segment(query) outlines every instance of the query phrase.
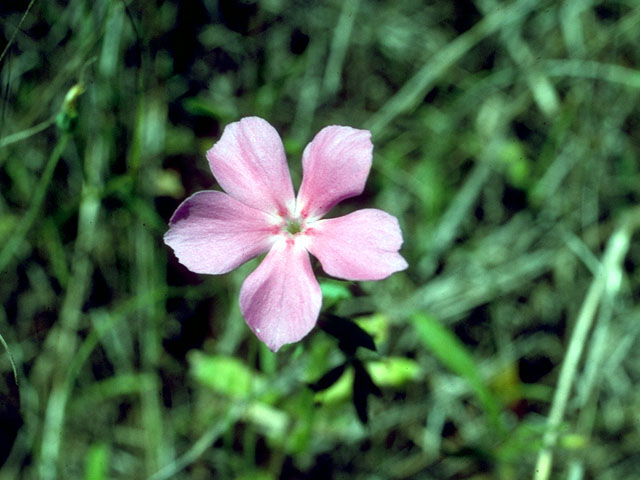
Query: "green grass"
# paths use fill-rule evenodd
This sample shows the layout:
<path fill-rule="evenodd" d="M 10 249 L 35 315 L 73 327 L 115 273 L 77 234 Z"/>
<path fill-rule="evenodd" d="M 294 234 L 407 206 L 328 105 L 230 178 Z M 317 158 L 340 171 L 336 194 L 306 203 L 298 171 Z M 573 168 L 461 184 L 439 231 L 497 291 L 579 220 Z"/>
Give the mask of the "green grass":
<path fill-rule="evenodd" d="M 640 220 L 640 6 L 635 1 L 599 2 L 518 0 L 287 2 L 282 0 L 201 2 L 41 1 L 0 6 L 0 163 L 0 460 L 0 479 L 271 479 L 316 478 L 405 479 L 635 478 L 640 468 L 638 419 L 640 254 L 637 230 Z M 227 124 L 250 114 L 266 118 L 282 135 L 295 183 L 300 181 L 302 149 L 323 126 L 334 124 L 371 129 L 375 148 L 373 168 L 363 196 L 344 202 L 335 215 L 366 207 L 383 208 L 400 219 L 409 269 L 380 282 L 322 282 L 326 308 L 353 321 L 375 339 L 377 352 L 359 348 L 354 355 L 323 329 L 274 354 L 256 339 L 243 321 L 237 300 L 242 281 L 257 266 L 258 259 L 223 277 L 192 274 L 179 264 L 162 239 L 172 212 L 185 197 L 202 189 L 218 189 L 204 156 Z M 344 373 L 324 391 L 313 392 L 309 386 L 344 363 Z M 363 400 L 368 404 L 368 425 L 359 422 Z M 377 397 L 366 375 L 383 391 Z"/>

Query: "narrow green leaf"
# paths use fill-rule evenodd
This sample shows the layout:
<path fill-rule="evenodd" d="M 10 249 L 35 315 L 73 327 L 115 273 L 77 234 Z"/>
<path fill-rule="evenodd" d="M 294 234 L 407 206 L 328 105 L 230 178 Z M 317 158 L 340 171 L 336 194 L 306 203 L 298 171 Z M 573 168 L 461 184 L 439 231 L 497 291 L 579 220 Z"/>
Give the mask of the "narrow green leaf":
<path fill-rule="evenodd" d="M 263 378 L 257 372 L 243 364 L 240 360 L 230 357 L 215 355 L 206 355 L 197 351 L 193 351 L 189 356 L 189 360 L 192 374 L 197 381 L 217 392 L 233 397 L 245 398 L 249 396 L 256 387 L 263 382 Z"/>
<path fill-rule="evenodd" d="M 347 369 L 343 375 L 332 386 L 325 390 L 314 393 L 314 399 L 317 403 L 324 404 L 338 404 L 343 402 L 351 397 L 354 378 L 354 373 L 352 369 Z"/>
<path fill-rule="evenodd" d="M 408 358 L 400 357 L 387 357 L 381 361 L 373 361 L 368 363 L 367 366 L 373 380 L 378 386 L 388 386 L 398 388 L 410 381 L 417 380 L 422 374 L 422 370 L 417 362 Z"/>
<path fill-rule="evenodd" d="M 319 379 L 313 383 L 309 384 L 309 388 L 314 392 L 325 390 L 329 388 L 338 381 L 344 372 L 346 367 L 346 362 L 331 369 L 327 372 Z"/>
<path fill-rule="evenodd" d="M 85 458 L 85 474 L 84 476 L 85 480 L 106 480 L 108 472 L 109 450 L 109 445 L 102 443 L 98 443 L 91 446 L 88 451 Z"/>
<path fill-rule="evenodd" d="M 259 430 L 272 440 L 276 441 L 280 444 L 284 442 L 289 427 L 290 421 L 288 414 L 279 409 L 260 401 L 257 401 L 250 404 L 245 413 L 244 418 L 257 426 Z"/>
<path fill-rule="evenodd" d="M 14 379 L 16 386 L 19 384 L 16 368 L 14 359 L 8 346 L 2 334 L 0 334 L 0 344 L 3 346 L 7 353 L 12 368 Z"/>
<path fill-rule="evenodd" d="M 157 379 L 154 374 L 134 373 L 123 373 L 93 383 L 78 392 L 74 397 L 72 404 L 72 409 L 77 410 L 86 409 L 97 403 L 103 402 L 109 399 L 130 395 L 136 395 L 141 392 L 154 390 L 157 386 Z"/>
<path fill-rule="evenodd" d="M 494 426 L 501 427 L 500 418 L 500 403 L 486 385 L 471 354 L 460 340 L 450 331 L 431 316 L 416 312 L 411 318 L 412 322 L 421 341 L 444 365 L 454 373 L 464 378 L 469 384 Z"/>

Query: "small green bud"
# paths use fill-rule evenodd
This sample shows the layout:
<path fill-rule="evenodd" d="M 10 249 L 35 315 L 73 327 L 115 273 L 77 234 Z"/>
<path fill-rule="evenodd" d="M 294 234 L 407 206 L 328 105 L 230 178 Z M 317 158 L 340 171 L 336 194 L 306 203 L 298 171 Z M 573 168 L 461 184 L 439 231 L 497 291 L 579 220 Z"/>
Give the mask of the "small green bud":
<path fill-rule="evenodd" d="M 59 113 L 56 117 L 56 123 L 60 129 L 66 132 L 70 132 L 74 130 L 77 123 L 78 114 L 77 109 L 77 100 L 79 97 L 85 90 L 84 84 L 81 81 L 70 88 L 66 95 Z"/>

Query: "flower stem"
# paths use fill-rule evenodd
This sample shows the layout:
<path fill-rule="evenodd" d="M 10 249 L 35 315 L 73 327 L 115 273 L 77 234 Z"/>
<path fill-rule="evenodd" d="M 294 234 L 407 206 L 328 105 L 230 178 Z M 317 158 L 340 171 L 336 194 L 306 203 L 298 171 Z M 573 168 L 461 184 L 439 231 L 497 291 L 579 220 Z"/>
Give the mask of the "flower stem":
<path fill-rule="evenodd" d="M 553 448 L 557 440 L 559 428 L 563 418 L 585 342 L 594 320 L 602 296 L 609 289 L 619 289 L 621 270 L 621 265 L 629 248 L 631 237 L 635 228 L 639 227 L 640 210 L 632 210 L 619 227 L 610 237 L 603 255 L 600 267 L 591 284 L 580 310 L 561 369 L 547 422 L 547 426 L 543 441 L 543 447 L 539 454 L 534 472 L 534 480 L 547 480 L 550 476 L 553 459 Z"/>
<path fill-rule="evenodd" d="M 56 167 L 60 158 L 66 147 L 69 138 L 69 134 L 65 133 L 59 139 L 48 160 L 39 182 L 35 190 L 31 204 L 27 212 L 13 234 L 9 237 L 8 241 L 0 252 L 0 271 L 4 271 L 14 256 L 17 250 L 24 240 L 25 237 L 37 219 Z"/>

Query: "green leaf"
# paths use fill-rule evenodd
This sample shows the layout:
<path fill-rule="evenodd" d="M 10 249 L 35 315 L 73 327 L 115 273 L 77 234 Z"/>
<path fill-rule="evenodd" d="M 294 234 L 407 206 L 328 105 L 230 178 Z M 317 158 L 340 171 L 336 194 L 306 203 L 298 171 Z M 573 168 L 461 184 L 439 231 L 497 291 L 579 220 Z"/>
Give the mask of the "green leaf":
<path fill-rule="evenodd" d="M 366 332 L 373 337 L 375 343 L 378 344 L 385 342 L 389 335 L 389 321 L 387 315 L 380 313 L 374 313 L 367 316 L 355 318 L 354 320 L 358 326 L 359 326 Z"/>
<path fill-rule="evenodd" d="M 136 395 L 144 391 L 149 391 L 156 388 L 157 379 L 153 374 L 139 373 L 122 373 L 93 383 L 78 392 L 74 397 L 71 408 L 80 410 L 90 408 L 94 404 L 102 402 L 112 398 L 130 395 Z"/>
<path fill-rule="evenodd" d="M 188 356 L 191 369 L 191 373 L 198 382 L 219 393 L 233 397 L 242 398 L 247 398 L 254 390 L 264 383 L 264 380 L 259 373 L 251 369 L 235 358 L 218 355 L 207 355 L 197 351 L 193 351 Z"/>
<path fill-rule="evenodd" d="M 344 299 L 348 299 L 352 297 L 348 283 L 334 280 L 327 279 L 321 281 L 320 285 L 323 297 L 323 303 L 325 308 L 329 307 Z"/>
<path fill-rule="evenodd" d="M 85 480 L 103 480 L 107 479 L 109 460 L 109 445 L 102 443 L 98 443 L 91 446 L 88 451 L 85 458 L 85 474 L 84 476 Z"/>
<path fill-rule="evenodd" d="M 542 446 L 543 437 L 546 430 L 546 423 L 537 417 L 531 418 L 527 418 L 518 424 L 515 428 L 510 431 L 508 436 L 504 440 L 494 451 L 494 453 L 501 464 L 517 462 L 521 459 L 531 455 L 538 451 Z"/>
<path fill-rule="evenodd" d="M 235 476 L 236 480 L 275 480 L 276 477 L 271 473 L 267 471 L 261 470 L 257 470 L 252 470 L 237 477 Z"/>
<path fill-rule="evenodd" d="M 247 409 L 244 416 L 245 419 L 252 422 L 262 432 L 271 439 L 281 443 L 285 440 L 290 421 L 289 416 L 281 410 L 262 402 L 253 402 Z"/>
<path fill-rule="evenodd" d="M 382 386 L 400 387 L 410 381 L 416 380 L 420 378 L 422 374 L 422 370 L 418 363 L 410 359 L 402 357 L 389 357 L 381 361 L 368 362 L 367 366 L 373 380 L 377 385 Z"/>
<path fill-rule="evenodd" d="M 302 389 L 298 394 L 291 397 L 288 410 L 295 413 L 296 420 L 286 439 L 286 449 L 288 453 L 301 454 L 308 451 L 309 445 L 311 443 L 316 414 L 316 406 L 314 402 L 314 393 L 307 389 Z"/>
<path fill-rule="evenodd" d="M 560 437 L 559 442 L 561 446 L 569 450 L 578 450 L 583 449 L 589 445 L 589 440 L 587 436 L 577 433 L 568 433 Z"/>
<path fill-rule="evenodd" d="M 277 367 L 277 357 L 276 353 L 272 352 L 263 342 L 259 342 L 259 365 L 261 371 L 268 375 L 272 375 L 276 373 Z"/>
<path fill-rule="evenodd" d="M 461 341 L 450 331 L 431 316 L 420 313 L 412 315 L 411 320 L 422 343 L 449 369 L 466 380 L 488 416 L 495 427 L 502 429 L 500 421 L 500 412 L 501 408 L 497 399 L 486 385 L 478 369 L 477 364 L 470 353 Z"/>
<path fill-rule="evenodd" d="M 19 217 L 16 215 L 12 215 L 9 211 L 4 211 L 0 218 L 0 241 L 4 244 L 9 237 L 15 230 L 19 222 Z"/>
<path fill-rule="evenodd" d="M 337 404 L 343 402 L 351 397 L 354 378 L 354 374 L 352 369 L 348 369 L 332 386 L 325 390 L 315 393 L 314 398 L 315 401 L 322 404 Z"/>
<path fill-rule="evenodd" d="M 506 173 L 510 183 L 519 188 L 525 189 L 530 185 L 532 177 L 530 163 L 521 143 L 517 141 L 511 141 L 504 144 L 499 154 L 499 158 L 504 164 L 506 168 Z"/>
<path fill-rule="evenodd" d="M 180 174 L 174 170 L 158 170 L 152 178 L 154 193 L 157 196 L 169 196 L 180 199 L 185 195 L 184 188 L 181 182 Z"/>

